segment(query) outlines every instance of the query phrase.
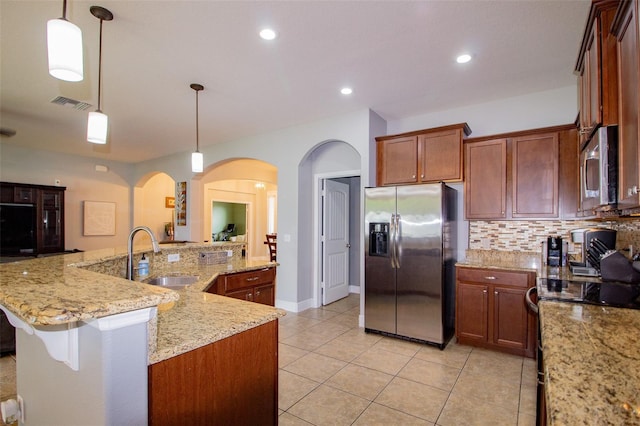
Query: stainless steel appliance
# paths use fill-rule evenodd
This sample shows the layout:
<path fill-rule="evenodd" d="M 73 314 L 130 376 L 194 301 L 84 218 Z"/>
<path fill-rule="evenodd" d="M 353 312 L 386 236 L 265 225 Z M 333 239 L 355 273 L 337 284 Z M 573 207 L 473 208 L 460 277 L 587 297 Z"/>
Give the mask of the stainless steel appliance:
<path fill-rule="evenodd" d="M 454 324 L 454 289 L 456 229 L 455 190 L 443 184 L 426 184 L 389 187 L 365 188 L 365 331 L 378 332 L 435 344 L 443 348 L 453 334 Z"/>
<path fill-rule="evenodd" d="M 583 209 L 592 209 L 604 206 L 615 206 L 617 203 L 618 155 L 617 126 L 600 127 L 583 148 L 580 155 L 580 165 L 581 201 Z"/>

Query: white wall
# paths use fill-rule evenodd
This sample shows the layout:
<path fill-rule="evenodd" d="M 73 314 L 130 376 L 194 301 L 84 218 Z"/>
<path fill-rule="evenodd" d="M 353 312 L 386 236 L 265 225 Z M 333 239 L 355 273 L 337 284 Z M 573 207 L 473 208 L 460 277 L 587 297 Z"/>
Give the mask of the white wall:
<path fill-rule="evenodd" d="M 468 124 L 472 131 L 471 137 L 475 137 L 543 127 L 573 123 L 577 116 L 577 82 L 576 86 L 572 86 L 484 103 L 419 115 L 406 118 L 388 121 L 388 135 L 464 122 Z"/>
<path fill-rule="evenodd" d="M 341 140 L 351 145 L 360 155 L 364 186 L 369 184 L 369 148 L 371 137 L 369 133 L 370 112 L 367 108 L 355 112 L 277 131 L 270 133 L 203 147 L 205 168 L 222 159 L 249 157 L 269 163 L 278 169 L 278 261 L 280 265 L 278 269 L 277 303 L 281 306 L 299 303 L 301 293 L 307 293 L 309 283 L 298 281 L 298 273 L 301 268 L 309 267 L 311 259 L 299 259 L 299 217 L 312 217 L 313 211 L 306 206 L 298 208 L 299 190 L 310 190 L 311 186 L 299 185 L 299 165 L 304 158 L 316 146 L 330 140 Z M 189 182 L 189 209 L 193 208 L 194 192 L 191 187 L 198 180 L 190 171 L 189 152 L 181 154 L 149 161 L 136 165 L 133 179 L 136 180 L 153 170 L 163 170 L 177 181 L 185 180 Z M 189 237 L 196 231 L 191 228 L 196 221 L 190 220 L 183 231 Z M 192 219 L 192 212 L 188 210 L 188 217 Z M 181 238 L 176 229 L 176 238 Z"/>
<path fill-rule="evenodd" d="M 66 187 L 65 196 L 65 249 L 73 249 L 90 250 L 108 247 L 126 247 L 127 236 L 131 227 L 130 218 L 130 184 L 128 180 L 133 171 L 134 167 L 128 164 L 28 149 L 18 146 L 5 143 L 0 143 L 0 177 L 2 181 L 48 185 L 53 185 L 56 179 L 60 180 L 60 185 Z M 84 200 L 95 201 L 107 201 L 116 203 L 116 234 L 112 236 L 83 236 L 83 204 Z M 95 172 L 95 164 L 105 165 L 110 169 L 106 172 Z"/>

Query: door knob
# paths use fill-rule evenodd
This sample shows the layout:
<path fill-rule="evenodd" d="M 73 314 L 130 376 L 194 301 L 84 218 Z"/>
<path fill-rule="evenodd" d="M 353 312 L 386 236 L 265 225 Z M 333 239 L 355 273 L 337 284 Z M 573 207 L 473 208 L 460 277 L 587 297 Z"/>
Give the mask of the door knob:
<path fill-rule="evenodd" d="M 347 243 L 346 246 L 346 248 L 350 248 L 351 247 L 350 243 Z"/>

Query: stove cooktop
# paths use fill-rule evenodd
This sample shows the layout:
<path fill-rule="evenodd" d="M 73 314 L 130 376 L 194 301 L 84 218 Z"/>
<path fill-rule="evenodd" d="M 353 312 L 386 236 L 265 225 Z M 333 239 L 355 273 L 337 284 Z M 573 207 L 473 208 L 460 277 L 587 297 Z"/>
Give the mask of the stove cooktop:
<path fill-rule="evenodd" d="M 544 300 L 552 300 L 608 306 L 635 309 L 640 309 L 640 285 L 611 282 L 591 282 L 575 280 L 569 280 L 546 278 L 542 278 L 538 280 L 537 291 L 538 298 Z"/>

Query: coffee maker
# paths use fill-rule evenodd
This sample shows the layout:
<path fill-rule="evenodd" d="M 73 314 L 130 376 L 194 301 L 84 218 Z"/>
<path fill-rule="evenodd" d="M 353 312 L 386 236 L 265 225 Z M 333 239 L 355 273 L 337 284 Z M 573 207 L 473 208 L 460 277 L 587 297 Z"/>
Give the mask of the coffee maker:
<path fill-rule="evenodd" d="M 558 267 L 563 265 L 563 245 L 562 238 L 555 236 L 551 236 L 547 238 L 547 258 L 546 256 L 548 266 L 558 266 Z M 565 252 L 564 256 L 566 256 Z"/>

